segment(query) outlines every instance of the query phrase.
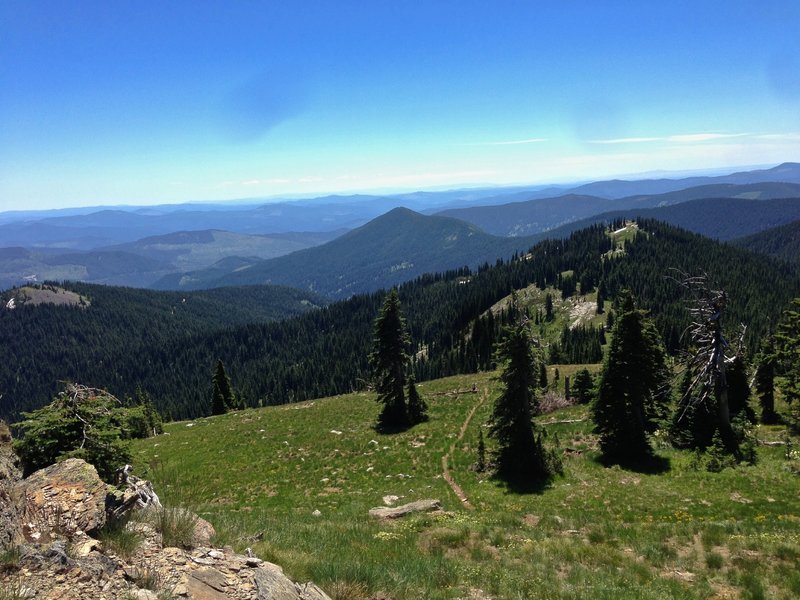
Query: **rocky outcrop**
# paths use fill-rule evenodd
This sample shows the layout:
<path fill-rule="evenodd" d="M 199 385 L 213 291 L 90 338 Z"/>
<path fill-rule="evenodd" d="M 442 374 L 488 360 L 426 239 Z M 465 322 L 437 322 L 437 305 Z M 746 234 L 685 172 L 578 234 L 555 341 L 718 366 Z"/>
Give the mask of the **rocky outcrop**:
<path fill-rule="evenodd" d="M 428 512 L 441 510 L 441 504 L 439 500 L 431 499 L 423 499 L 403 505 L 395 507 L 376 507 L 369 510 L 369 515 L 373 517 L 384 519 L 392 519 L 399 518 L 417 512 Z"/>
<path fill-rule="evenodd" d="M 21 504 L 22 524 L 22 534 L 25 542 L 45 542 L 55 538 L 71 539 L 79 532 L 90 533 L 101 529 L 106 521 L 106 486 L 99 477 L 95 468 L 81 459 L 72 458 L 35 472 L 17 484 L 15 492 Z"/>
<path fill-rule="evenodd" d="M 166 548 L 147 511 L 170 510 L 161 507 L 150 483 L 130 476 L 127 467 L 119 486 L 108 486 L 101 481 L 94 467 L 79 459 L 69 459 L 36 472 L 26 479 L 20 479 L 18 463 L 11 450 L 9 429 L 0 427 L 0 550 L 16 547 L 17 561 L 0 569 L 0 597 L 5 589 L 14 589 L 17 597 L 74 600 L 109 600 L 123 598 L 150 600 L 166 597 L 190 600 L 331 600 L 313 583 L 298 584 L 290 580 L 278 565 L 261 560 L 248 551 L 248 555 L 237 554 L 231 547 L 214 548 L 208 545 L 215 532 L 210 523 L 194 515 L 194 548 Z M 96 537 L 110 513 L 113 518 L 134 510 L 141 510 L 126 525 L 139 540 L 138 547 L 127 556 L 120 556 Z"/>

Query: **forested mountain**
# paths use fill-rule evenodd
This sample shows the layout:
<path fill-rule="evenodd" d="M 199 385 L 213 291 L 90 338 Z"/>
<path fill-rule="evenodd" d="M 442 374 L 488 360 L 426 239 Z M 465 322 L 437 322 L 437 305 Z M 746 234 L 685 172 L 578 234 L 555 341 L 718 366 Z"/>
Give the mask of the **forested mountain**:
<path fill-rule="evenodd" d="M 339 299 L 396 285 L 425 273 L 441 271 L 467 266 L 474 268 L 483 263 L 509 257 L 515 252 L 527 249 L 533 240 L 503 238 L 489 235 L 469 224 L 450 218 L 422 215 L 408 209 L 398 208 L 326 244 L 274 259 L 254 263 L 246 268 L 239 267 L 220 277 L 218 266 L 214 269 L 165 277 L 153 286 L 158 289 L 197 289 L 230 285 L 248 285 L 266 283 L 291 285 Z"/>
<path fill-rule="evenodd" d="M 800 184 L 776 182 L 767 182 L 756 184 L 716 184 L 699 186 L 661 194 L 638 195 L 617 199 L 609 199 L 596 196 L 572 194 L 549 198 L 510 203 L 497 206 L 485 206 L 448 210 L 437 214 L 465 220 L 492 234 L 506 236 L 530 235 L 547 231 L 572 222 L 584 222 L 587 218 L 609 212 L 634 209 L 649 209 L 684 203 L 695 200 L 712 198 L 723 199 L 769 200 L 787 198 L 800 198 Z M 653 218 L 664 219 L 660 213 L 649 213 L 645 212 L 636 214 L 650 214 Z M 688 221 L 675 224 L 697 231 L 690 227 Z M 740 223 L 731 218 L 734 226 Z"/>
<path fill-rule="evenodd" d="M 148 350 L 162 347 L 176 340 L 187 340 L 193 336 L 243 325 L 277 320 L 300 314 L 324 304 L 325 300 L 313 294 L 290 288 L 271 286 L 220 289 L 194 292 L 166 292 L 68 282 L 59 286 L 48 284 L 38 286 L 46 292 L 56 291 L 56 301 L 63 296 L 80 296 L 81 302 L 55 303 L 45 296 L 45 303 L 38 303 L 40 289 L 20 288 L 0 293 L 0 417 L 36 405 L 57 390 L 59 380 L 89 381 L 95 368 L 116 380 L 116 365 Z"/>
<path fill-rule="evenodd" d="M 211 370 L 219 358 L 223 361 L 235 387 L 248 404 L 279 403 L 341 393 L 365 386 L 369 376 L 367 357 L 372 339 L 372 323 L 383 301 L 383 292 L 359 296 L 278 323 L 259 323 L 202 332 L 187 328 L 183 334 L 172 331 L 154 334 L 139 329 L 162 329 L 141 307 L 137 317 L 99 312 L 99 299 L 87 309 L 46 306 L 24 306 L 1 314 L 0 376 L 5 414 L 46 403 L 58 379 L 76 379 L 87 385 L 105 387 L 118 396 L 133 393 L 138 385 L 150 393 L 158 405 L 174 417 L 198 416 L 208 411 Z M 529 255 L 472 270 L 460 269 L 437 275 L 425 275 L 398 288 L 413 341 L 414 366 L 418 380 L 491 367 L 491 347 L 507 314 L 490 317 L 485 311 L 513 291 L 532 284 L 561 288 L 563 294 L 585 293 L 602 283 L 607 298 L 613 298 L 623 288 L 631 289 L 641 306 L 651 312 L 670 350 L 677 351 L 687 319 L 679 287 L 671 278 L 681 273 L 708 273 L 714 286 L 729 290 L 729 324 L 747 323 L 749 349 L 755 352 L 759 341 L 789 301 L 800 293 L 800 277 L 795 267 L 653 221 L 641 221 L 639 234 L 625 243 L 624 251 L 611 252 L 615 244 L 605 227 L 597 226 L 576 232 L 566 240 L 544 240 L 532 248 Z M 208 293 L 228 294 L 234 304 L 238 291 L 217 290 Z"/>
<path fill-rule="evenodd" d="M 794 262 L 800 262 L 800 219 L 790 223 L 770 229 L 745 237 L 733 240 L 733 244 L 751 251 L 764 254 Z"/>

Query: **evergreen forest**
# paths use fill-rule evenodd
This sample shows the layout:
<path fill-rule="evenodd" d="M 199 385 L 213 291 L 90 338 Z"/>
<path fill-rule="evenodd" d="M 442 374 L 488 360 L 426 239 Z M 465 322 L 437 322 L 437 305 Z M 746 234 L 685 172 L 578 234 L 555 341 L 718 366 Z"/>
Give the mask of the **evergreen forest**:
<path fill-rule="evenodd" d="M 168 293 L 70 283 L 62 285 L 88 299 L 84 305 L 66 306 L 23 304 L 0 312 L 0 376 L 1 416 L 15 421 L 19 413 L 45 405 L 64 380 L 108 390 L 119 398 L 133 396 L 138 388 L 147 393 L 168 419 L 191 418 L 209 414 L 214 366 L 222 360 L 240 406 L 265 406 L 346 393 L 371 386 L 371 372 L 368 358 L 372 341 L 372 324 L 383 303 L 386 291 L 359 295 L 325 306 L 319 298 L 291 289 L 256 286 L 196 292 Z M 495 368 L 494 349 L 501 326 L 515 321 L 526 306 L 494 306 L 514 291 L 531 286 L 551 290 L 561 298 L 598 298 L 613 319 L 615 299 L 627 288 L 654 323 L 670 355 L 677 355 L 687 341 L 681 338 L 689 319 L 678 282 L 682 274 L 706 273 L 712 286 L 729 291 L 728 322 L 747 324 L 745 343 L 753 357 L 791 299 L 800 294 L 800 275 L 795 265 L 716 242 L 660 222 L 644 220 L 631 229 L 622 220 L 573 232 L 567 239 L 542 241 L 523 254 L 480 266 L 424 275 L 397 288 L 408 326 L 412 370 L 417 381 Z M 572 328 L 559 326 L 549 339 L 550 363 L 599 362 L 605 338 L 604 328 L 593 324 Z M 548 315 L 538 312 L 525 314 L 546 332 Z"/>

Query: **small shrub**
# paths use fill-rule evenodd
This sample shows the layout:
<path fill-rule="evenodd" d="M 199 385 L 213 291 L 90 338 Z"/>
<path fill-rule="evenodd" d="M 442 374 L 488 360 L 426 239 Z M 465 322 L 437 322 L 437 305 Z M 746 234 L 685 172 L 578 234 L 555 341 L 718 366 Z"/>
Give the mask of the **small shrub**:
<path fill-rule="evenodd" d="M 198 517 L 192 512 L 184 508 L 172 508 L 162 507 L 152 511 L 151 519 L 154 526 L 162 537 L 162 546 L 167 547 L 177 547 L 187 549 L 193 548 L 194 532 Z"/>
<path fill-rule="evenodd" d="M 709 550 L 715 546 L 720 546 L 724 543 L 725 535 L 724 529 L 718 525 L 711 525 L 701 532 L 701 541 L 704 549 Z"/>
<path fill-rule="evenodd" d="M 327 586 L 327 590 L 332 600 L 368 600 L 371 596 L 368 589 L 363 583 L 347 581 L 337 581 Z"/>
<path fill-rule="evenodd" d="M 707 554 L 705 558 L 706 566 L 710 569 L 717 570 L 721 569 L 724 563 L 724 560 L 721 554 L 714 552 L 712 552 Z"/>
<path fill-rule="evenodd" d="M 744 593 L 742 597 L 748 600 L 765 600 L 767 597 L 761 580 L 756 576 L 748 572 L 747 574 L 743 575 L 741 582 Z"/>
<path fill-rule="evenodd" d="M 168 582 L 164 575 L 154 568 L 149 566 L 143 566 L 132 579 L 133 582 L 138 588 L 155 592 L 156 596 L 158 600 L 172 600 L 177 597 L 168 589 Z M 132 599 L 138 596 L 132 595 Z"/>
<path fill-rule="evenodd" d="M 19 566 L 19 562 L 22 555 L 18 546 L 12 546 L 0 550 L 0 572 L 17 569 Z"/>
<path fill-rule="evenodd" d="M 539 400 L 539 414 L 541 415 L 549 413 L 572 406 L 576 403 L 571 399 L 566 397 L 561 393 L 551 390 L 549 390 L 544 392 Z"/>
<path fill-rule="evenodd" d="M 136 551 L 142 543 L 142 538 L 141 534 L 127 527 L 128 519 L 123 518 L 109 520 L 103 528 L 98 533 L 99 538 L 106 548 L 121 557 L 127 559 L 134 555 Z"/>
<path fill-rule="evenodd" d="M 736 459 L 727 449 L 718 430 L 712 438 L 712 443 L 707 452 L 708 458 L 706 465 L 706 471 L 714 473 L 718 473 L 729 467 L 736 467 Z"/>

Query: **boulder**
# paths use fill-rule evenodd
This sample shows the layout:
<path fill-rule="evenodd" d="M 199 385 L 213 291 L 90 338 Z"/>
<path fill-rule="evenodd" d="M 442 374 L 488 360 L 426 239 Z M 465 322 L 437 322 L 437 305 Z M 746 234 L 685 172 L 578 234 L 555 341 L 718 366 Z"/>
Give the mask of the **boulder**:
<path fill-rule="evenodd" d="M 81 532 L 92 532 L 101 528 L 106 522 L 105 504 L 106 498 L 106 486 L 99 477 L 95 468 L 84 460 L 72 458 L 37 471 L 16 485 L 12 493 L 18 498 L 22 521 L 22 534 L 26 542 L 45 542 L 51 539 L 71 539 Z"/>
<path fill-rule="evenodd" d="M 206 520 L 198 516 L 194 519 L 193 544 L 196 547 L 210 545 L 210 541 L 216 533 L 213 525 Z"/>
<path fill-rule="evenodd" d="M 425 499 L 394 507 L 388 507 L 386 506 L 376 507 L 369 510 L 369 515 L 373 517 L 384 519 L 390 519 L 399 518 L 415 512 L 428 512 L 441 510 L 441 504 L 439 500 L 433 499 Z"/>

